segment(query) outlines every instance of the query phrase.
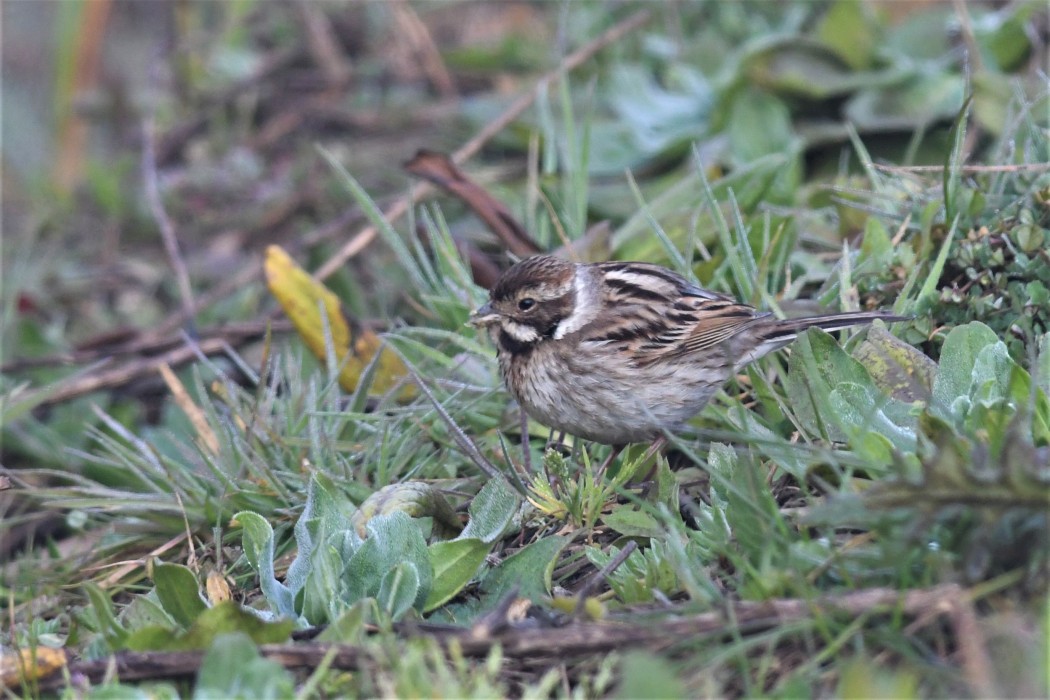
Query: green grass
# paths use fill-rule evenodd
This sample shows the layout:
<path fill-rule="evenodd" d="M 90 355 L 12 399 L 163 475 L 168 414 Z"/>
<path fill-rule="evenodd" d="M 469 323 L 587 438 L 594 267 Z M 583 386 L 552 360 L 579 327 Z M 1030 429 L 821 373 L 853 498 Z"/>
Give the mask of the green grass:
<path fill-rule="evenodd" d="M 206 429 L 168 397 L 141 400 L 106 392 L 45 408 L 47 387 L 70 376 L 53 368 L 2 376 L 3 471 L 28 509 L 5 505 L 4 526 L 13 529 L 43 512 L 56 514 L 61 526 L 3 561 L 4 664 L 15 649 L 62 648 L 83 662 L 140 652 L 200 652 L 187 671 L 137 687 L 153 695 L 228 694 L 493 697 L 1046 695 L 1050 432 L 1050 260 L 1035 242 L 1050 240 L 1046 91 L 1008 48 L 1033 11 L 1024 4 L 975 25 L 982 64 L 970 83 L 937 37 L 954 18 L 947 5 L 893 24 L 879 17 L 877 45 L 836 41 L 870 20 L 868 7 L 716 3 L 657 10 L 657 20 L 551 91 L 500 142 L 519 166 L 514 183 L 487 183 L 482 161 L 466 165 L 552 248 L 608 217 L 613 233 L 593 257 L 657 261 L 758 306 L 792 314 L 811 298 L 832 309 L 892 308 L 914 320 L 834 337 L 816 330 L 732 380 L 661 458 L 642 463 L 643 445 L 628 450 L 605 475 L 594 472 L 609 448 L 574 440 L 566 454 L 546 447 L 547 428 L 531 423 L 526 445 L 485 335 L 465 323 L 484 296 L 461 253 L 463 241 L 492 252 L 494 243 L 450 200 L 427 203 L 403 226 L 383 220 L 375 175 L 322 133 L 295 155 L 342 208 L 352 203 L 379 231 L 378 240 L 331 282 L 348 307 L 381 317 L 383 337 L 425 386 L 412 397 L 371 391 L 381 364 L 372 363 L 352 393 L 293 336 L 275 336 L 234 356 L 196 362 L 178 372 Z M 4 358 L 69 350 L 74 326 L 15 313 L 5 301 Z M 27 252 L 21 278 L 4 274 L 4 299 L 66 264 Z M 543 19 L 562 26 L 605 26 L 598 5 L 585 4 Z M 255 286 L 230 311 L 253 319 L 275 307 Z M 593 643 L 624 628 L 648 636 L 646 646 Z M 850 106 L 832 137 L 817 133 L 839 100 Z M 315 268 L 337 247 L 323 243 L 298 257 Z M 8 696 L 44 694 L 33 679 L 10 682 Z M 883 170 L 885 163 L 944 165 L 943 172 Z M 991 79 L 1013 80 L 1016 89 L 1001 106 Z M 264 645 L 275 643 L 311 661 L 297 666 Z M 800 85 L 785 68 L 798 63 L 815 77 Z M 917 89 L 944 97 L 922 108 L 911 100 Z M 547 647 L 521 652 L 526 640 L 543 634 Z M 93 681 L 92 693 L 134 692 Z M 69 211 L 55 218 L 60 232 L 77 220 Z M 898 126 L 888 138 L 878 125 L 892 115 Z M 212 139 L 230 138 L 222 124 L 210 124 Z M 927 45 L 908 44 L 911 33 L 932 37 Z M 971 172 L 973 163 L 1010 167 Z"/>

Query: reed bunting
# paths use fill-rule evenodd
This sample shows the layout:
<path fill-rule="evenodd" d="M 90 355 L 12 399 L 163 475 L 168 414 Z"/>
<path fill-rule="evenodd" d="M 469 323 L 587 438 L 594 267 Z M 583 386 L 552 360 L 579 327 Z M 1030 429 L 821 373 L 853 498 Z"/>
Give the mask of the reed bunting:
<path fill-rule="evenodd" d="M 781 320 L 722 294 L 702 289 L 669 269 L 641 262 L 571 263 L 549 255 L 526 258 L 505 271 L 491 291 L 489 301 L 471 315 L 471 324 L 488 329 L 496 345 L 501 376 L 512 395 L 532 418 L 558 431 L 605 444 L 618 445 L 654 440 L 696 415 L 727 380 L 746 365 L 794 340 L 803 331 L 813 326 L 830 331 L 880 320 L 891 322 L 908 319 L 885 312 L 854 312 Z"/>

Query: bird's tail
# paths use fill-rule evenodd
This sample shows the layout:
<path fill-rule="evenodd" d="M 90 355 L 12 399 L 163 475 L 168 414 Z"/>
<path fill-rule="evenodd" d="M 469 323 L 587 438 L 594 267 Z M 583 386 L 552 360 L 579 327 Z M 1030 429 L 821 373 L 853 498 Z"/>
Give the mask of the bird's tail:
<path fill-rule="evenodd" d="M 876 320 L 881 320 L 888 323 L 910 320 L 911 317 L 880 311 L 870 312 L 849 312 L 771 321 L 767 320 L 754 326 L 756 344 L 752 350 L 746 354 L 736 366 L 738 370 L 753 361 L 792 342 L 805 330 L 815 327 L 828 331 L 832 331 L 859 325 L 869 324 Z"/>

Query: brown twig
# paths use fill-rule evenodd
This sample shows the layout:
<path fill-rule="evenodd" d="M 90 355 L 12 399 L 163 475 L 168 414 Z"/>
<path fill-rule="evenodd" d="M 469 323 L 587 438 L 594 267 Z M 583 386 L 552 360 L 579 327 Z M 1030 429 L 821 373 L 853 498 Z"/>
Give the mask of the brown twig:
<path fill-rule="evenodd" d="M 340 46 L 331 23 L 321 5 L 307 0 L 296 0 L 295 5 L 305 30 L 307 46 L 311 56 L 323 74 L 330 90 L 345 86 L 352 76 L 352 67 Z"/>
<path fill-rule="evenodd" d="M 115 367 L 107 367 L 73 378 L 53 389 L 43 389 L 46 394 L 38 405 L 55 404 L 94 392 L 124 385 L 132 381 L 157 373 L 161 365 L 179 366 L 201 356 L 217 355 L 227 351 L 231 347 L 226 337 L 219 336 L 201 339 L 195 346 L 184 344 L 160 355 L 132 358 Z M 243 335 L 236 339 L 242 342 L 262 336 L 263 330 L 253 335 Z"/>
<path fill-rule="evenodd" d="M 395 0 L 389 4 L 401 33 L 410 45 L 427 79 L 443 99 L 452 100 L 459 96 L 455 82 L 445 64 L 440 52 L 427 27 L 406 0 Z"/>
<path fill-rule="evenodd" d="M 15 373 L 35 368 L 83 364 L 130 355 L 153 354 L 169 350 L 180 345 L 184 342 L 182 334 L 174 335 L 170 334 L 165 336 L 149 335 L 136 335 L 124 342 L 118 344 L 106 343 L 90 348 L 38 357 L 19 358 L 0 366 L 0 373 Z M 286 332 L 292 329 L 291 322 L 284 320 L 275 321 L 256 321 L 225 324 L 200 330 L 201 339 L 216 338 L 224 338 L 233 343 L 238 343 L 244 338 L 255 338 L 264 334 L 268 326 L 274 332 Z"/>
<path fill-rule="evenodd" d="M 494 197 L 470 178 L 445 154 L 422 149 L 403 165 L 404 170 L 439 187 L 464 202 L 501 241 L 512 254 L 523 257 L 539 253 L 542 249 L 515 218 L 506 205 Z"/>
<path fill-rule="evenodd" d="M 618 23 L 598 37 L 563 59 L 560 65 L 537 81 L 537 88 L 521 96 L 505 109 L 501 115 L 487 125 L 451 155 L 454 164 L 460 165 L 479 151 L 483 145 L 509 125 L 530 107 L 537 97 L 539 89 L 544 89 L 589 59 L 601 49 L 646 23 L 651 15 L 649 10 L 641 10 Z M 319 279 L 325 279 L 343 266 L 347 260 L 357 255 L 373 241 L 379 232 L 375 226 L 368 226 L 348 242 L 317 270 L 315 276 Z M 407 213 L 411 207 L 435 191 L 432 186 L 424 184 L 398 200 L 383 213 L 384 219 L 392 223 Z"/>
<path fill-rule="evenodd" d="M 151 117 L 145 120 L 143 130 L 142 172 L 146 197 L 151 211 L 159 229 L 169 261 L 176 276 L 182 306 L 191 338 L 196 338 L 196 333 L 193 296 L 188 271 L 178 243 L 175 228 L 164 207 L 160 190 L 155 155 L 153 122 Z"/>
<path fill-rule="evenodd" d="M 476 658 L 488 656 L 494 646 L 499 645 L 505 658 L 523 659 L 570 658 L 640 647 L 660 649 L 694 641 L 703 637 L 719 637 L 764 631 L 787 623 L 807 620 L 826 612 L 856 617 L 862 615 L 898 613 L 914 617 L 935 610 L 948 615 L 955 626 L 957 635 L 974 632 L 976 623 L 968 593 L 956 584 L 949 584 L 928 589 L 904 591 L 882 588 L 867 589 L 820 599 L 784 599 L 761 602 L 735 602 L 728 614 L 718 611 L 689 615 L 663 615 L 658 625 L 647 619 L 581 623 L 558 628 L 508 628 L 487 637 L 472 629 L 433 633 L 429 636 L 446 646 L 455 644 L 463 655 Z M 114 670 L 123 682 L 152 679 L 190 677 L 198 672 L 204 652 L 121 652 L 107 659 L 70 663 L 68 674 L 97 682 Z M 262 645 L 261 654 L 289 669 L 313 668 L 328 655 L 332 655 L 332 667 L 348 670 L 357 669 L 374 657 L 361 646 L 319 643 Z M 979 635 L 960 642 L 962 670 L 976 695 L 985 696 L 994 691 L 986 650 Z M 63 675 L 55 673 L 39 682 L 41 692 L 63 688 Z M 419 627 L 409 628 L 414 636 L 419 636 Z"/>

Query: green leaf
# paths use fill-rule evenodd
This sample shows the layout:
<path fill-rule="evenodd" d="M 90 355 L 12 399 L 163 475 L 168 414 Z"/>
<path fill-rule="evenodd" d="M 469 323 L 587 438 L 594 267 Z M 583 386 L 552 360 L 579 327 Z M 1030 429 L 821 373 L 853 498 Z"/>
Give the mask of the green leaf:
<path fill-rule="evenodd" d="M 630 537 L 639 537 L 658 538 L 665 535 L 665 530 L 655 518 L 647 512 L 625 506 L 616 507 L 611 513 L 602 517 L 602 522 L 606 525 L 622 535 Z"/>
<path fill-rule="evenodd" d="M 749 454 L 739 455 L 728 445 L 721 443 L 712 443 L 709 452 L 708 461 L 712 493 L 727 506 L 724 511 L 725 518 L 739 547 L 752 562 L 768 555 L 770 544 L 783 539 L 782 524 L 777 505 L 766 483 L 766 474 L 759 461 Z"/>
<path fill-rule="evenodd" d="M 914 451 L 916 445 L 915 430 L 916 420 L 909 415 L 910 407 L 887 399 L 870 386 L 848 382 L 841 382 L 833 389 L 828 398 L 829 416 L 836 426 L 849 437 L 851 445 L 856 448 L 863 444 L 866 448 L 865 455 L 883 465 L 888 465 L 892 460 L 891 446 L 904 453 Z M 891 418 L 887 411 L 894 414 Z M 881 436 L 885 441 L 877 439 Z"/>
<path fill-rule="evenodd" d="M 817 28 L 817 34 L 822 42 L 850 67 L 855 70 L 861 70 L 871 65 L 880 38 L 877 24 L 868 4 L 850 0 L 835 0 L 827 10 Z"/>
<path fill-rule="evenodd" d="M 881 326 L 876 325 L 869 328 L 866 338 L 852 354 L 867 370 L 876 385 L 895 399 L 904 402 L 929 401 L 937 369 L 935 362 L 913 346 L 901 340 Z"/>
<path fill-rule="evenodd" d="M 998 341 L 986 346 L 979 351 L 974 363 L 969 391 L 971 401 L 984 403 L 988 406 L 999 400 L 1010 398 L 1010 379 L 1013 368 L 1017 366 L 1010 356 L 1005 343 Z M 1011 398 L 1027 400 L 1027 396 Z"/>
<path fill-rule="evenodd" d="M 121 613 L 121 618 L 127 629 L 134 630 L 144 627 L 157 625 L 167 628 L 174 628 L 177 624 L 170 614 L 165 612 L 154 590 L 144 595 L 135 596 Z"/>
<path fill-rule="evenodd" d="M 369 614 L 374 608 L 376 602 L 372 599 L 365 599 L 355 603 L 345 610 L 326 627 L 317 638 L 317 642 L 323 642 L 343 644 L 362 644 L 366 629 L 365 625 L 370 619 Z"/>
<path fill-rule="evenodd" d="M 349 529 L 349 520 L 340 513 L 331 494 L 315 477 L 310 480 L 307 493 L 307 499 L 302 512 L 294 528 L 294 534 L 296 542 L 296 557 L 289 567 L 285 582 L 294 597 L 304 586 L 307 576 L 312 569 L 311 560 L 316 545 L 323 541 L 333 532 Z"/>
<path fill-rule="evenodd" d="M 244 634 L 232 633 L 216 638 L 202 661 L 193 695 L 194 700 L 214 700 L 230 698 L 261 699 L 271 699 L 293 697 L 295 693 L 295 684 L 293 676 L 277 662 L 262 657 L 251 639 Z"/>
<path fill-rule="evenodd" d="M 1036 379 L 1037 384 L 1046 395 L 1050 396 L 1050 333 L 1046 333 L 1039 339 L 1038 346 L 1038 357 L 1033 368 L 1033 373 Z"/>
<path fill-rule="evenodd" d="M 924 128 L 936 121 L 953 117 L 957 112 L 962 101 L 965 88 L 964 80 L 959 75 L 941 71 L 913 74 L 903 85 L 898 80 L 859 91 L 847 101 L 844 110 L 847 120 L 853 124 L 859 132 L 893 129 L 909 129 Z"/>
<path fill-rule="evenodd" d="M 865 229 L 857 262 L 857 272 L 866 266 L 870 271 L 881 271 L 892 262 L 894 252 L 891 238 L 884 224 L 878 219 L 874 217 L 868 217 L 865 223 Z"/>
<path fill-rule="evenodd" d="M 482 582 L 481 588 L 490 606 L 495 604 L 515 586 L 519 587 L 519 596 L 535 601 L 539 600 L 549 595 L 553 566 L 562 550 L 572 540 L 563 536 L 551 536 L 536 541 L 504 560 L 500 566 L 492 569 Z"/>
<path fill-rule="evenodd" d="M 178 564 L 164 563 L 156 558 L 153 568 L 153 578 L 158 598 L 165 611 L 180 625 L 185 628 L 193 624 L 199 615 L 207 609 L 207 604 L 200 594 L 197 578 L 189 568 Z"/>
<path fill-rule="evenodd" d="M 84 588 L 89 600 L 98 625 L 98 630 L 102 635 L 111 651 L 116 652 L 125 648 L 128 632 L 116 617 L 113 609 L 113 605 L 108 596 L 99 586 L 93 583 L 87 583 Z"/>
<path fill-rule="evenodd" d="M 132 633 L 127 640 L 127 648 L 134 651 L 180 651 L 206 649 L 220 635 L 236 632 L 244 634 L 257 643 L 280 643 L 287 640 L 295 626 L 294 620 L 288 619 L 266 621 L 232 601 L 224 601 L 202 612 L 188 630 L 181 632 L 158 626 L 144 627 Z"/>
<path fill-rule="evenodd" d="M 297 554 L 288 571 L 285 582 L 295 600 L 299 601 L 298 611 L 310 624 L 319 625 L 338 617 L 344 608 L 346 583 L 342 574 L 346 562 L 361 543 L 351 525 L 351 518 L 344 513 L 352 507 L 350 503 L 335 495 L 338 490 L 323 475 L 317 474 L 311 480 L 304 509 L 295 527 Z"/>
<path fill-rule="evenodd" d="M 664 698 L 664 699 L 693 697 L 694 693 L 689 692 L 673 667 L 668 661 L 649 652 L 635 651 L 626 654 L 621 664 L 619 676 L 621 680 L 612 697 L 625 699 L 638 698 Z"/>
<path fill-rule="evenodd" d="M 399 619 L 411 608 L 418 597 L 420 589 L 420 579 L 417 568 L 409 562 L 404 562 L 389 570 L 383 577 L 376 598 L 381 608 L 395 621 Z"/>
<path fill-rule="evenodd" d="M 747 163 L 766 155 L 782 153 L 791 150 L 798 140 L 793 130 L 790 111 L 780 99 L 768 93 L 757 90 L 745 90 L 736 96 L 732 105 L 728 130 L 731 152 L 740 162 Z"/>
<path fill-rule="evenodd" d="M 477 574 L 479 568 L 490 550 L 490 545 L 479 538 L 461 538 L 454 540 L 433 543 L 428 549 L 429 557 L 433 573 L 433 585 L 424 607 L 425 613 L 433 610 L 450 600 Z"/>
<path fill-rule="evenodd" d="M 743 63 L 747 84 L 784 96 L 820 100 L 851 93 L 864 84 L 879 80 L 875 76 L 850 71 L 836 55 L 823 45 L 800 36 L 783 34 L 769 39 L 763 39 L 754 43 Z"/>
<path fill-rule="evenodd" d="M 790 402 L 802 424 L 813 435 L 839 441 L 845 440 L 846 434 L 838 427 L 834 414 L 837 409 L 830 404 L 830 394 L 840 383 L 851 383 L 874 389 L 872 380 L 863 365 L 846 353 L 830 335 L 820 329 L 811 329 L 796 339 L 788 365 L 789 371 L 785 382 Z"/>
<path fill-rule="evenodd" d="M 276 579 L 273 566 L 274 550 L 274 535 L 272 527 L 261 515 L 250 511 L 240 511 L 232 519 L 242 526 L 242 544 L 246 558 L 259 575 L 262 592 L 273 609 L 279 614 L 287 617 L 296 618 L 294 603 L 294 596 L 290 589 Z"/>
<path fill-rule="evenodd" d="M 998 338 L 992 330 L 980 322 L 973 322 L 954 328 L 949 332 L 942 347 L 939 365 L 933 386 L 933 395 L 934 405 L 940 408 L 946 416 L 952 416 L 952 404 L 960 397 L 968 397 L 973 380 L 973 373 L 978 355 L 987 346 L 998 342 Z"/>
<path fill-rule="evenodd" d="M 367 522 L 368 536 L 347 563 L 344 574 L 347 578 L 348 602 L 355 602 L 361 598 L 377 596 L 383 579 L 389 571 L 404 562 L 411 563 L 416 567 L 419 580 L 419 586 L 414 604 L 417 609 L 422 609 L 431 588 L 432 574 L 426 544 L 417 524 L 405 513 L 397 511 L 389 514 L 376 516 Z"/>
<path fill-rule="evenodd" d="M 487 544 L 492 543 L 502 535 L 518 511 L 521 505 L 521 499 L 505 479 L 490 479 L 473 499 L 468 509 L 469 519 L 467 526 L 460 535 L 460 539 L 478 539 Z"/>

